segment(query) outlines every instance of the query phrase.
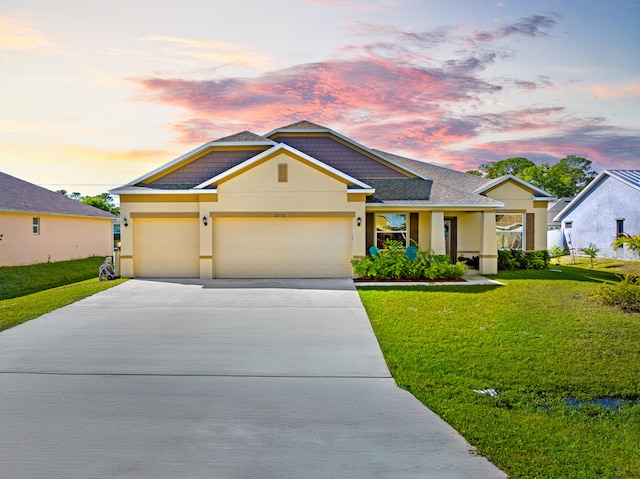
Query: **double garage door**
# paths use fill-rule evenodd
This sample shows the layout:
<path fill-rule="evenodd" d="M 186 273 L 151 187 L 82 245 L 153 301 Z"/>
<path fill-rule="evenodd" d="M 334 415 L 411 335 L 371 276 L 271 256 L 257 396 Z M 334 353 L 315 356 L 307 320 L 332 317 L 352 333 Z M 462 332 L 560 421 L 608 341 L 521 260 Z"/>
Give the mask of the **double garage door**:
<path fill-rule="evenodd" d="M 304 217 L 300 218 L 215 218 L 206 228 L 207 234 L 212 234 L 213 248 L 214 276 L 218 278 L 291 278 L 350 277 L 352 273 L 351 264 L 351 218 Z M 200 249 L 200 222 L 195 219 L 141 219 L 136 221 L 135 245 L 134 252 L 136 277 L 199 277 Z"/>

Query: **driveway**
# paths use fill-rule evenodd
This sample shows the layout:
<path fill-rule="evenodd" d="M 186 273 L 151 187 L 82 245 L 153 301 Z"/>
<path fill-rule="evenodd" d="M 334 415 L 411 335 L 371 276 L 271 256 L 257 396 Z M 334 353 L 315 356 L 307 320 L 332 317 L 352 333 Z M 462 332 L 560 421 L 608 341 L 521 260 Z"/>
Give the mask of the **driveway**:
<path fill-rule="evenodd" d="M 398 388 L 389 373 L 352 280 L 270 280 L 156 281 L 134 280 L 11 329 L 0 333 L 0 477 L 7 478 L 480 478 L 505 478 L 504 474 L 475 452 L 457 433 L 405 391 Z"/>

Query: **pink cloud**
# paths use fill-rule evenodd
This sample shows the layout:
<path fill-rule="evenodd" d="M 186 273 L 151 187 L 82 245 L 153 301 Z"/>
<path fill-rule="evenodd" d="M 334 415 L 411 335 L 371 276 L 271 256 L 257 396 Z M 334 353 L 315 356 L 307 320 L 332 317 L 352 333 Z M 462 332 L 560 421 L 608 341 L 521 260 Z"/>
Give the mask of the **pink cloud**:
<path fill-rule="evenodd" d="M 146 77 L 129 79 L 140 87 L 138 100 L 183 108 L 187 114 L 184 119 L 172 125 L 180 142 L 191 146 L 247 129 L 259 133 L 303 119 L 328 126 L 370 147 L 391 151 L 465 170 L 477 168 L 481 162 L 516 156 L 526 156 L 533 160 L 549 161 L 573 154 L 610 165 L 612 157 L 622 162 L 635 158 L 639 149 L 638 131 L 610 128 L 604 118 L 576 118 L 563 107 L 536 104 L 497 112 L 493 103 L 503 92 L 529 92 L 554 86 L 549 77 L 486 79 L 486 68 L 508 57 L 501 49 L 492 49 L 491 43 L 514 36 L 534 38 L 544 35 L 557 24 L 557 16 L 551 14 L 524 18 L 490 32 L 477 32 L 470 36 L 457 30 L 436 29 L 428 32 L 401 31 L 392 27 L 358 26 L 364 31 L 378 29 L 381 39 L 361 45 L 345 47 L 341 52 L 349 57 L 301 64 L 251 77 L 219 78 L 198 81 L 175 78 Z M 450 41 L 467 46 L 441 60 L 434 58 L 434 50 Z M 491 113 L 483 111 L 491 103 Z M 514 139 L 500 141 L 495 138 Z"/>

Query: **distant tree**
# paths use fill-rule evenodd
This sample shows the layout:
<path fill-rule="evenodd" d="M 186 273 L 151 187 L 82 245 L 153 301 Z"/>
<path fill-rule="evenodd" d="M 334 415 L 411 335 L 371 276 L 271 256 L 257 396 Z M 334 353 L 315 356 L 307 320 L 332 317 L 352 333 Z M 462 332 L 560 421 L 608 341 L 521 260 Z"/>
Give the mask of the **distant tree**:
<path fill-rule="evenodd" d="M 120 208 L 114 204 L 113 197 L 107 193 L 103 193 L 94 197 L 87 196 L 82 198 L 81 202 L 112 213 L 118 216 L 120 212 Z"/>
<path fill-rule="evenodd" d="M 61 189 L 60 190 L 56 190 L 56 193 L 58 193 L 64 196 L 67 196 L 67 190 Z"/>
<path fill-rule="evenodd" d="M 476 176 L 481 177 L 483 177 L 484 176 L 482 172 L 478 170 L 469 170 L 465 172 L 465 173 Z"/>
<path fill-rule="evenodd" d="M 557 197 L 574 197 L 598 175 L 591 167 L 592 162 L 584 158 L 571 155 L 564 158 L 554 165 L 546 167 L 542 188 Z"/>
<path fill-rule="evenodd" d="M 488 162 L 480 165 L 479 169 L 484 172 L 484 176 L 487 178 L 498 178 L 507 175 L 512 175 L 520 177 L 524 174 L 526 169 L 537 166 L 531 161 L 522 157 L 516 157 L 494 162 Z"/>
<path fill-rule="evenodd" d="M 585 158 L 569 155 L 553 165 L 545 163 L 538 166 L 528 159 L 521 157 L 516 157 L 494 162 L 482 163 L 479 168 L 482 175 L 487 178 L 497 178 L 510 174 L 526 181 L 538 187 L 559 198 L 564 197 L 574 197 L 598 175 L 591 167 L 591 161 Z"/>

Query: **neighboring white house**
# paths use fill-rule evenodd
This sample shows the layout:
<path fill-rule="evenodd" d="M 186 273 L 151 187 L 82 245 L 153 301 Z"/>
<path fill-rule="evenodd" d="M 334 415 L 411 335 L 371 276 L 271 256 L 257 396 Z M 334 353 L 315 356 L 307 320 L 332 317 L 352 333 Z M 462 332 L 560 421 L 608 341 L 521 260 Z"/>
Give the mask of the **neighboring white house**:
<path fill-rule="evenodd" d="M 567 248 L 579 254 L 579 250 L 593 244 L 601 250 L 597 254 L 601 257 L 632 260 L 638 258 L 634 253 L 623 247 L 614 250 L 611 245 L 618 235 L 625 234 L 636 235 L 640 234 L 640 170 L 605 170 L 600 174 L 553 219 L 560 222 L 562 234 Z"/>

